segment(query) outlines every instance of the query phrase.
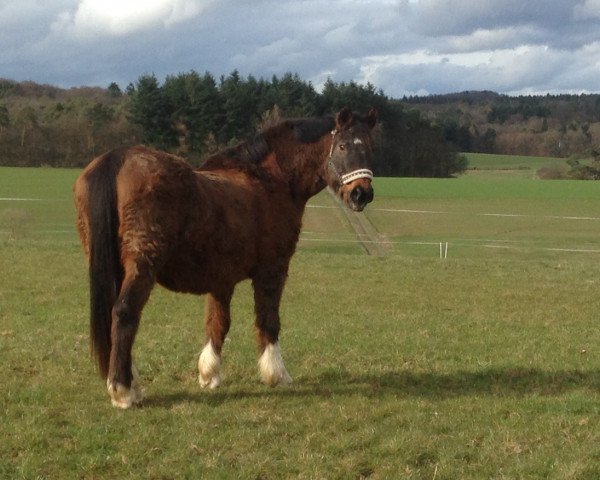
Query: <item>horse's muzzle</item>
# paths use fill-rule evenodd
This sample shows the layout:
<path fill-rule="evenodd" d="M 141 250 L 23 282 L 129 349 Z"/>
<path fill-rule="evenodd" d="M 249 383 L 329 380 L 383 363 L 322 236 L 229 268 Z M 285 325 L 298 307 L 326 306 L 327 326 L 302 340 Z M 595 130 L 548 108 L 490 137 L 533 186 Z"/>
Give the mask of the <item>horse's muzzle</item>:
<path fill-rule="evenodd" d="M 363 182 L 352 189 L 349 194 L 348 201 L 348 205 L 352 210 L 361 212 L 365 208 L 367 204 L 373 201 L 374 196 L 374 192 L 372 187 L 369 180 L 369 182 Z"/>

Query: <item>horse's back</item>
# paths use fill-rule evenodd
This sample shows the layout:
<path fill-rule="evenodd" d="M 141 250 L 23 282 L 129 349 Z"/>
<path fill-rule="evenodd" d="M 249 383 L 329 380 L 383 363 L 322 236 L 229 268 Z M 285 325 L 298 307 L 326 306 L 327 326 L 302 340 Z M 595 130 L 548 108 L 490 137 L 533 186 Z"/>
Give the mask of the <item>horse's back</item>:
<path fill-rule="evenodd" d="M 135 147 L 116 149 L 103 154 L 91 161 L 78 177 L 74 187 L 76 199 L 86 199 L 88 189 L 93 177 L 104 177 L 107 182 L 113 180 L 108 178 L 111 174 L 116 177 L 116 184 L 120 203 L 126 203 L 140 196 L 151 196 L 159 194 L 178 195 L 181 189 L 193 182 L 194 176 L 192 168 L 182 159 L 170 154 L 139 145 Z"/>

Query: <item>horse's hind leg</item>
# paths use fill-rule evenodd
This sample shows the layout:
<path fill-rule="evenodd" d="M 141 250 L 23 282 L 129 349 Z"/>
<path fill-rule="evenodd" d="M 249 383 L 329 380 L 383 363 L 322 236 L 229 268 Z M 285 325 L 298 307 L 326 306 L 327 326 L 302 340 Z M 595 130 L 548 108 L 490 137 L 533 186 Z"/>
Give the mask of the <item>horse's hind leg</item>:
<path fill-rule="evenodd" d="M 253 280 L 256 318 L 255 323 L 260 353 L 259 366 L 262 382 L 270 386 L 275 386 L 279 384 L 290 384 L 292 380 L 285 367 L 278 342 L 280 326 L 279 306 L 285 280 L 285 273 L 267 278 Z"/>
<path fill-rule="evenodd" d="M 213 389 L 219 386 L 222 380 L 220 371 L 221 365 L 221 357 L 222 347 L 226 336 L 229 330 L 231 321 L 230 314 L 230 301 L 234 290 L 229 290 L 219 293 L 208 293 L 205 305 L 205 329 L 207 342 L 200 355 L 198 362 L 199 378 L 199 382 L 202 387 L 208 387 Z"/>
<path fill-rule="evenodd" d="M 132 349 L 142 310 L 154 285 L 154 278 L 148 267 L 143 267 L 133 262 L 125 265 L 125 276 L 120 293 L 113 308 L 111 336 L 112 345 L 107 386 L 113 406 L 125 409 L 142 401 L 142 392 L 139 382 L 137 371 L 132 363 Z"/>

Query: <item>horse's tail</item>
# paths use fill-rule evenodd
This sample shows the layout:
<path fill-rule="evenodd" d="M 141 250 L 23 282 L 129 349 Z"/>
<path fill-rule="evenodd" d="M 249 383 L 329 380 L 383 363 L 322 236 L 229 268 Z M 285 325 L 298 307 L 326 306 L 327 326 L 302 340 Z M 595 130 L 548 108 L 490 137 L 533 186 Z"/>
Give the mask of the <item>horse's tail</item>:
<path fill-rule="evenodd" d="M 116 177 L 123 164 L 123 151 L 116 150 L 103 155 L 86 177 L 87 183 L 87 207 L 89 223 L 88 241 L 89 251 L 90 307 L 90 341 L 93 355 L 97 362 L 100 375 L 105 379 L 108 375 L 111 346 L 112 311 L 123 282 L 123 268 L 120 256 L 120 248 L 118 232 L 119 224 L 117 205 Z"/>

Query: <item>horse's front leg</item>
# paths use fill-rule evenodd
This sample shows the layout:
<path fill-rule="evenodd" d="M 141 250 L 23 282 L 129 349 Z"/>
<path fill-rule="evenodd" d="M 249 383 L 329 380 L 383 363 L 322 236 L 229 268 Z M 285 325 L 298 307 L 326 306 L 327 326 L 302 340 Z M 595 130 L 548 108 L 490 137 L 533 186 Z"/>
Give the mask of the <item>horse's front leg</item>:
<path fill-rule="evenodd" d="M 259 364 L 262 382 L 273 387 L 279 384 L 290 384 L 292 380 L 285 367 L 281 354 L 279 343 L 280 322 L 279 307 L 286 275 L 284 271 L 279 275 L 275 275 L 269 278 L 255 278 L 253 281 L 256 319 L 255 324 L 260 355 Z"/>
<path fill-rule="evenodd" d="M 231 321 L 230 314 L 230 303 L 233 292 L 233 290 L 222 293 L 211 293 L 207 295 L 205 306 L 205 322 L 206 344 L 200 355 L 198 362 L 199 378 L 199 382 L 202 387 L 217 388 L 221 383 L 222 379 L 220 371 L 221 369 L 221 357 L 222 347 L 226 336 L 229 330 Z"/>

